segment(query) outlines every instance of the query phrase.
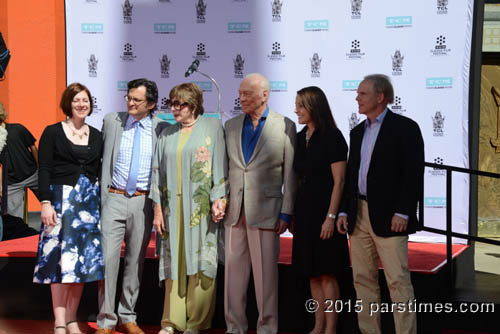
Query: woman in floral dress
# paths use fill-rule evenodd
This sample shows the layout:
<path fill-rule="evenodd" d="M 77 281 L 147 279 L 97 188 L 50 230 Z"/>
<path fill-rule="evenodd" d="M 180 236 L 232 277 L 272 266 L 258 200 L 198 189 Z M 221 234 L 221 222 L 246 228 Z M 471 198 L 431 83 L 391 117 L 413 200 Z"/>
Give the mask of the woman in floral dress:
<path fill-rule="evenodd" d="M 162 235 L 159 268 L 160 281 L 165 282 L 165 299 L 160 334 L 172 334 L 177 330 L 186 333 L 194 333 L 210 327 L 215 305 L 215 281 L 217 270 L 217 250 L 219 230 L 218 222 L 223 218 L 226 206 L 225 197 L 228 191 L 226 154 L 223 128 L 219 120 L 202 116 L 204 111 L 202 91 L 196 84 L 186 83 L 174 87 L 170 93 L 170 106 L 177 123 L 163 131 L 158 140 L 154 156 L 150 196 L 155 203 L 154 226 L 155 230 Z"/>
<path fill-rule="evenodd" d="M 100 168 L 103 142 L 101 133 L 96 129 L 86 124 L 85 119 L 92 111 L 92 98 L 88 88 L 78 83 L 74 83 L 67 87 L 62 96 L 60 106 L 68 118 L 64 121 L 46 127 L 41 137 L 39 147 L 39 198 L 42 204 L 41 217 L 42 222 L 38 250 L 38 258 L 34 273 L 34 283 L 51 284 L 52 301 L 55 320 L 54 334 L 80 333 L 76 317 L 84 283 L 104 279 L 104 267 L 99 224 L 100 219 L 99 210 L 100 204 L 98 174 Z"/>

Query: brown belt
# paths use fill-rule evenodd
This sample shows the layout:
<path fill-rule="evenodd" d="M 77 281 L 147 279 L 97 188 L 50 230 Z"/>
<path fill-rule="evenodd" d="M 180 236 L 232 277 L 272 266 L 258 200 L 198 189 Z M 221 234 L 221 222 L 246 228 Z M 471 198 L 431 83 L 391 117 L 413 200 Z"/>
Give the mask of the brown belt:
<path fill-rule="evenodd" d="M 124 195 L 127 197 L 132 197 L 146 195 L 146 197 L 149 193 L 149 191 L 145 190 L 136 190 L 132 195 L 128 195 L 126 191 L 127 190 L 118 189 L 111 186 L 109 188 L 109 192 L 112 193 L 114 193 Z"/>

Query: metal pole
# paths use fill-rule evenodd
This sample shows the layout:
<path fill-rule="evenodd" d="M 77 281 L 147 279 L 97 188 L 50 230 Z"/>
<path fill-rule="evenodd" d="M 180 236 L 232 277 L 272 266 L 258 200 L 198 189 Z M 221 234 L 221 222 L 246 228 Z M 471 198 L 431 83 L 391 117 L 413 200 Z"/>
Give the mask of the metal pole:
<path fill-rule="evenodd" d="M 195 71 L 197 72 L 209 79 L 212 83 L 213 82 L 217 89 L 218 95 L 218 113 L 220 117 L 221 123 L 223 122 L 223 114 L 221 108 L 221 97 L 220 88 L 214 78 L 198 70 Z"/>

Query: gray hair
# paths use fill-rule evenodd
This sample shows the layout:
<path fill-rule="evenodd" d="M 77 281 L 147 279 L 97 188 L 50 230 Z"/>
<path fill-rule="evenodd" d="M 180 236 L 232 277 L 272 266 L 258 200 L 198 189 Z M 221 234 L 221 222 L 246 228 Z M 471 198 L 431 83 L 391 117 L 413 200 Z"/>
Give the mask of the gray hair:
<path fill-rule="evenodd" d="M 384 94 L 384 99 L 387 104 L 392 104 L 394 101 L 394 90 L 389 77 L 383 74 L 372 74 L 364 77 L 364 81 L 369 81 L 373 83 L 373 87 L 375 92 L 379 94 L 381 93 Z"/>
<path fill-rule="evenodd" d="M 270 88 L 270 84 L 268 79 L 263 75 L 259 73 L 251 73 L 247 75 L 246 75 L 244 79 L 248 79 L 253 81 L 257 81 L 262 91 L 261 90 L 262 95 L 264 91 L 267 91 L 268 93 L 268 98 L 269 96 Z"/>

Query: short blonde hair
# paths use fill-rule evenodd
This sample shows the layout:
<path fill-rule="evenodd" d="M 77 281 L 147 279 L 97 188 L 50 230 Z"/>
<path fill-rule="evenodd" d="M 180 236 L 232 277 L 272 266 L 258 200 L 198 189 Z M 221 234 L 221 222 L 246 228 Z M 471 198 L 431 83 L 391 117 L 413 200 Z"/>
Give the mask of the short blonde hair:
<path fill-rule="evenodd" d="M 5 121 L 8 115 L 6 110 L 3 104 L 0 101 L 0 123 L 6 122 Z"/>

